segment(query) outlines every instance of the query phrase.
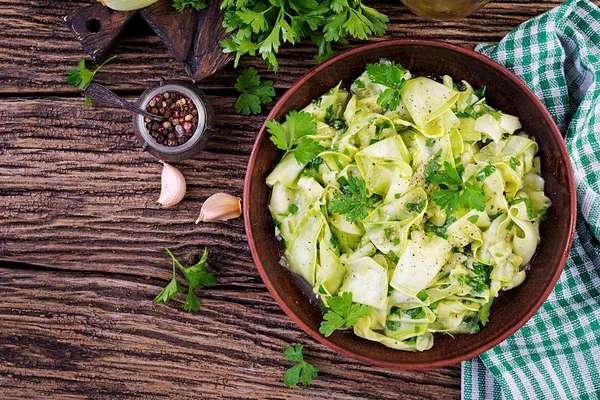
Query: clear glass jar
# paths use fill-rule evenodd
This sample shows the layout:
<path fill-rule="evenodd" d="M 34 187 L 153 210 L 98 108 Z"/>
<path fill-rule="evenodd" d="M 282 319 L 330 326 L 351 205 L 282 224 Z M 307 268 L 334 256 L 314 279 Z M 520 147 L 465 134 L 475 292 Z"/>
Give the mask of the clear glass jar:
<path fill-rule="evenodd" d="M 411 11 L 420 16 L 427 19 L 444 20 L 456 19 L 464 17 L 473 13 L 489 2 L 491 0 L 401 0 Z"/>

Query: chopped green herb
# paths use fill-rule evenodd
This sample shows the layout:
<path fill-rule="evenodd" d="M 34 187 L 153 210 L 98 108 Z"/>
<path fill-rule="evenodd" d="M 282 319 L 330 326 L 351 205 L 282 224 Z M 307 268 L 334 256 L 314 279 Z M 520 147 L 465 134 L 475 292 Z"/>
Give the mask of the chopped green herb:
<path fill-rule="evenodd" d="M 476 176 L 476 181 L 481 183 L 482 182 L 493 173 L 495 172 L 496 168 L 492 165 L 486 165 Z"/>
<path fill-rule="evenodd" d="M 354 84 L 357 86 L 355 87 L 361 88 L 365 88 L 365 85 L 363 81 L 359 79 L 358 79 L 354 81 Z"/>
<path fill-rule="evenodd" d="M 479 216 L 480 215 L 473 215 L 469 217 L 468 216 L 467 220 L 472 223 L 474 224 L 478 222 Z"/>
<path fill-rule="evenodd" d="M 393 263 L 397 264 L 399 262 L 399 258 L 396 254 L 395 252 L 390 250 L 388 253 L 388 256 Z"/>
<path fill-rule="evenodd" d="M 428 295 L 425 291 L 422 291 L 417 294 L 417 298 L 422 301 L 423 301 L 427 300 L 429 296 Z"/>
<path fill-rule="evenodd" d="M 516 170 L 516 168 L 519 164 L 517 159 L 513 156 L 511 156 L 510 161 L 510 165 L 513 170 Z"/>
<path fill-rule="evenodd" d="M 459 112 L 455 115 L 459 118 L 470 118 L 477 119 L 481 117 L 481 113 L 477 112 L 472 105 L 466 106 L 464 112 Z"/>
<path fill-rule="evenodd" d="M 296 204 L 292 203 L 293 204 L 290 204 L 288 208 L 288 212 L 293 215 L 294 214 L 298 211 L 299 208 L 298 207 Z"/>
<path fill-rule="evenodd" d="M 318 157 L 310 161 L 306 166 L 306 168 L 311 169 L 318 173 L 320 165 L 322 165 L 323 161 L 324 161 L 323 158 L 319 157 Z"/>
<path fill-rule="evenodd" d="M 528 217 L 530 220 L 534 220 L 539 216 L 537 212 L 535 211 L 529 198 L 523 197 L 519 197 L 509 201 L 509 205 L 511 206 L 516 205 L 522 202 L 525 204 Z"/>
<path fill-rule="evenodd" d="M 456 218 L 454 215 L 450 215 L 446 220 L 443 226 L 439 227 L 435 225 L 431 224 L 426 225 L 425 228 L 425 232 L 431 232 L 437 236 L 438 236 L 444 239 L 448 239 L 448 236 L 446 232 L 448 227 L 453 224 L 456 220 Z"/>
<path fill-rule="evenodd" d="M 387 321 L 386 322 L 386 328 L 391 331 L 395 331 L 401 326 L 401 322 L 399 321 L 395 321 L 389 320 Z"/>
<path fill-rule="evenodd" d="M 421 202 L 408 203 L 406 206 L 407 211 L 420 213 L 425 207 L 426 203 L 426 199 L 424 197 Z"/>
<path fill-rule="evenodd" d="M 426 146 L 429 147 L 433 147 L 435 143 L 435 139 L 431 138 L 427 138 L 426 141 Z"/>
<path fill-rule="evenodd" d="M 368 208 L 373 208 L 375 203 L 381 199 L 375 196 L 367 197 L 365 185 L 365 182 L 351 175 L 348 179 L 341 177 L 337 180 L 340 185 L 340 191 L 329 204 L 328 209 L 332 212 L 346 216 L 346 220 L 351 222 L 366 218 L 368 214 Z"/>
<path fill-rule="evenodd" d="M 477 97 L 481 99 L 482 98 L 486 95 L 485 94 L 487 87 L 484 85 L 482 85 L 479 89 L 475 89 L 474 92 L 474 93 Z"/>
<path fill-rule="evenodd" d="M 338 246 L 338 241 L 336 237 L 332 234 L 330 237 L 330 243 L 333 249 L 336 249 Z"/>
<path fill-rule="evenodd" d="M 402 311 L 412 319 L 421 319 L 425 318 L 427 314 L 426 313 L 424 308 L 422 307 L 416 307 L 418 308 L 407 309 L 409 310 L 404 310 Z"/>
<path fill-rule="evenodd" d="M 502 114 L 502 112 L 501 111 L 497 111 L 484 104 L 483 106 L 487 113 L 491 115 L 495 120 L 500 121 Z"/>

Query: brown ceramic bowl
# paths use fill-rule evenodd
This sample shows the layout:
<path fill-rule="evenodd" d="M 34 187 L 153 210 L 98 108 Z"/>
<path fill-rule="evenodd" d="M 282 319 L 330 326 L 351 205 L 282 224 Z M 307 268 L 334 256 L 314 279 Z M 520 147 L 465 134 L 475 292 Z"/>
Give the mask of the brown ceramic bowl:
<path fill-rule="evenodd" d="M 244 189 L 245 225 L 253 258 L 269 291 L 287 315 L 307 333 L 326 346 L 352 358 L 381 367 L 403 369 L 428 369 L 454 364 L 478 355 L 498 344 L 522 327 L 541 306 L 553 289 L 562 271 L 569 253 L 576 220 L 576 203 L 574 182 L 570 162 L 561 134 L 544 106 L 522 81 L 506 69 L 493 61 L 473 51 L 440 42 L 413 40 L 399 40 L 377 43 L 348 51 L 324 63 L 297 82 L 277 103 L 268 118 L 281 121 L 289 111 L 300 109 L 342 80 L 346 87 L 363 72 L 367 63 L 377 62 L 381 58 L 388 58 L 399 63 L 417 75 L 437 76 L 448 74 L 457 79 L 465 79 L 475 87 L 484 85 L 488 87 L 486 94 L 491 105 L 519 117 L 525 130 L 537 140 L 542 163 L 542 175 L 546 182 L 545 192 L 553 202 L 547 213 L 547 221 L 541 225 L 541 242 L 526 279 L 522 285 L 501 295 L 492 309 L 489 323 L 476 334 L 451 337 L 447 335 L 436 336 L 433 348 L 427 351 L 413 353 L 394 350 L 356 336 L 349 332 L 336 331 L 327 339 L 318 332 L 322 317 L 321 313 L 295 284 L 289 271 L 280 265 L 273 223 L 267 207 L 270 191 L 264 180 L 283 154 L 271 142 L 264 126 L 259 133 L 248 166 Z"/>

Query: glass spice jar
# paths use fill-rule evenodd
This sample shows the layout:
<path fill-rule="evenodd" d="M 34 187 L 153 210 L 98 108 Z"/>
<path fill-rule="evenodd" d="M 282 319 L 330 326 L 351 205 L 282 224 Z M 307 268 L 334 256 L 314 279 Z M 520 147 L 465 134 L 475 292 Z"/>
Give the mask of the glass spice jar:
<path fill-rule="evenodd" d="M 153 114 L 160 115 L 166 119 L 162 122 L 152 121 L 141 115 L 133 115 L 134 131 L 144 150 L 164 161 L 176 162 L 193 157 L 201 151 L 214 131 L 214 110 L 205 93 L 193 84 L 185 81 L 177 80 L 161 81 L 160 84 L 143 92 L 136 102 L 137 106 Z"/>

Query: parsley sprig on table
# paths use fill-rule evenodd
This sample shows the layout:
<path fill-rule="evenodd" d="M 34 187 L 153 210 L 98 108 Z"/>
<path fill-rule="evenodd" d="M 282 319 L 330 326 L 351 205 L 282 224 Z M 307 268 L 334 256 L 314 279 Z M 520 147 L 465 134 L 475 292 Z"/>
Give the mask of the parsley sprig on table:
<path fill-rule="evenodd" d="M 269 120 L 265 123 L 270 135 L 270 139 L 280 150 L 284 150 L 287 154 L 291 152 L 300 164 L 306 164 L 313 160 L 318 154 L 326 149 L 311 139 L 304 136 L 316 134 L 317 126 L 313 115 L 304 111 L 299 112 L 294 110 L 289 113 L 286 117 L 287 127 L 287 133 L 284 126 L 278 122 L 273 120 Z M 295 144 L 298 139 L 301 139 L 299 143 Z"/>
<path fill-rule="evenodd" d="M 66 73 L 67 74 L 66 81 L 73 86 L 83 90 L 88 86 L 89 86 L 96 74 L 104 65 L 113 60 L 117 57 L 116 55 L 111 57 L 101 64 L 95 69 L 93 71 L 88 69 L 86 66 L 85 60 L 83 57 L 78 61 L 78 70 L 67 70 Z M 85 95 L 85 105 L 89 106 L 91 102 L 89 98 Z"/>
<path fill-rule="evenodd" d="M 154 300 L 155 305 L 163 302 L 167 302 L 174 298 L 179 293 L 185 293 L 186 290 L 179 284 L 176 278 L 176 265 L 180 270 L 188 282 L 187 296 L 184 305 L 184 311 L 198 311 L 202 305 L 201 301 L 194 292 L 194 290 L 211 286 L 217 283 L 217 280 L 213 273 L 207 272 L 206 263 L 208 256 L 208 251 L 205 249 L 201 260 L 193 266 L 187 268 L 183 267 L 179 261 L 174 256 L 168 248 L 165 249 L 172 259 L 173 263 L 173 277 L 167 286 L 158 294 Z"/>
<path fill-rule="evenodd" d="M 348 178 L 342 176 L 338 180 L 340 187 L 340 191 L 329 204 L 328 209 L 332 212 L 346 216 L 346 220 L 350 222 L 366 218 L 368 214 L 368 208 L 374 208 L 376 204 L 381 198 L 377 196 L 367 197 L 365 183 L 356 177 L 352 176 Z"/>
<path fill-rule="evenodd" d="M 377 103 L 382 107 L 393 111 L 400 105 L 400 95 L 399 90 L 407 83 L 403 76 L 406 74 L 407 70 L 400 65 L 393 62 L 381 62 L 383 63 L 371 64 L 367 64 L 366 68 L 369 79 L 374 83 L 383 85 L 388 87 L 377 97 Z"/>
<path fill-rule="evenodd" d="M 301 382 L 303 386 L 307 386 L 311 384 L 313 379 L 317 377 L 319 370 L 311 364 L 305 361 L 302 353 L 303 345 L 297 343 L 296 346 L 290 346 L 284 350 L 284 358 L 289 361 L 296 362 L 296 365 L 293 366 L 285 371 L 284 376 L 284 385 L 296 388 L 298 383 Z"/>
<path fill-rule="evenodd" d="M 483 188 L 465 181 L 461 178 L 463 168 L 461 164 L 456 168 L 446 161 L 442 164 L 432 160 L 425 166 L 424 175 L 427 182 L 436 184 L 440 186 L 439 190 L 433 193 L 432 200 L 448 213 L 458 210 L 459 208 L 468 209 L 474 209 L 481 211 L 485 211 L 485 202 Z"/>
<path fill-rule="evenodd" d="M 234 106 L 236 112 L 244 115 L 257 114 L 262 111 L 261 104 L 265 104 L 270 103 L 275 95 L 275 92 L 272 81 L 261 81 L 259 76 L 254 68 L 246 68 L 238 78 L 235 87 L 241 93 Z"/>
<path fill-rule="evenodd" d="M 336 330 L 341 328 L 354 326 L 358 321 L 361 318 L 369 315 L 369 307 L 365 305 L 352 302 L 352 292 L 345 292 L 342 294 L 328 299 L 328 309 L 324 316 L 319 329 L 320 333 L 327 337 L 331 335 Z"/>
<path fill-rule="evenodd" d="M 309 38 L 318 48 L 317 62 L 321 62 L 333 55 L 332 42 L 344 42 L 347 37 L 367 39 L 369 35 L 383 35 L 389 18 L 373 8 L 363 5 L 361 0 L 331 0 L 327 1 L 305 0 L 223 0 L 220 7 L 225 11 L 223 26 L 230 35 L 220 43 L 225 53 L 235 53 L 235 66 L 237 66 L 241 56 L 245 54 L 261 56 L 267 65 L 276 71 L 278 67 L 277 53 L 282 43 L 288 42 L 293 44 L 304 38 Z"/>
<path fill-rule="evenodd" d="M 197 11 L 204 10 L 207 6 L 205 0 L 172 0 L 173 2 L 172 6 L 179 12 L 184 12 L 187 7 L 190 7 Z"/>

